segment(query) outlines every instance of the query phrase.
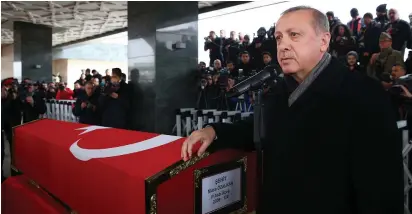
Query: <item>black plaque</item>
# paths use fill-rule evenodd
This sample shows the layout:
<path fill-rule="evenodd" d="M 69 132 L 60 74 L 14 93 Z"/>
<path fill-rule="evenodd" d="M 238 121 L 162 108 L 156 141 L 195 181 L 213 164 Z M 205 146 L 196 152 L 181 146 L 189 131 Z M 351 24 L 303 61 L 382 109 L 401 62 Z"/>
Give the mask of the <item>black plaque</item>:
<path fill-rule="evenodd" d="M 233 161 L 215 165 L 195 170 L 194 173 L 195 199 L 194 214 L 217 214 L 240 213 L 246 213 L 247 209 L 246 184 L 247 160 L 247 156 Z M 204 182 L 210 184 L 213 180 L 214 184 L 207 188 L 203 188 Z M 236 178 L 236 176 L 229 178 L 231 175 L 235 175 L 240 173 L 240 178 Z M 207 207 L 202 205 L 204 201 L 208 201 Z M 240 190 L 237 190 L 237 186 L 240 181 Z M 240 197 L 236 196 L 240 193 Z"/>

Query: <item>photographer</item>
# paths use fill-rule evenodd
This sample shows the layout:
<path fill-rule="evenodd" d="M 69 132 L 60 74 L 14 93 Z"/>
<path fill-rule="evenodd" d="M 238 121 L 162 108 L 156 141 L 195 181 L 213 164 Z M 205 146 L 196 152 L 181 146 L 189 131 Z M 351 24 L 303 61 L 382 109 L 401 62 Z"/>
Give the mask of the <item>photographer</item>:
<path fill-rule="evenodd" d="M 223 55 L 222 48 L 223 42 L 222 44 L 222 39 L 216 37 L 215 33 L 214 31 L 210 31 L 209 36 L 204 38 L 205 39 L 204 50 L 207 51 L 209 50 L 210 63 L 209 64 L 211 67 L 216 59 L 223 61 Z"/>
<path fill-rule="evenodd" d="M 78 117 L 79 117 L 79 122 L 84 124 L 95 125 L 99 125 L 100 123 L 100 119 L 98 111 L 98 105 L 99 93 L 95 93 L 94 90 L 93 83 L 91 82 L 87 82 L 84 87 L 85 90 L 78 94 L 78 97 L 76 101 L 75 106 L 73 110 L 73 114 Z"/>
<path fill-rule="evenodd" d="M 268 38 L 263 42 L 262 47 L 263 52 L 269 52 L 271 56 L 272 61 L 271 64 L 275 64 L 279 65 L 278 61 L 277 60 L 277 42 L 274 36 L 275 28 L 275 24 L 267 31 Z"/>
<path fill-rule="evenodd" d="M 387 88 L 389 95 L 390 93 L 392 103 L 394 108 L 394 112 L 398 115 L 398 119 L 402 119 L 405 112 L 412 110 L 412 95 L 409 90 L 412 89 L 412 80 L 409 76 L 405 76 L 406 72 L 405 68 L 400 64 L 396 64 L 392 67 L 391 78 L 391 82 L 383 82 L 384 87 Z"/>
<path fill-rule="evenodd" d="M 127 117 L 130 105 L 129 102 L 127 86 L 125 82 L 121 80 L 122 73 L 120 68 L 113 68 L 112 71 L 111 81 L 106 87 L 103 94 L 99 99 L 99 108 L 102 114 L 102 126 L 125 129 L 127 128 Z"/>
<path fill-rule="evenodd" d="M 238 60 L 238 56 L 240 52 L 240 46 L 239 41 L 236 37 L 236 33 L 235 31 L 231 31 L 230 34 L 230 38 L 225 40 L 224 47 L 227 53 L 227 57 L 226 58 L 225 56 L 226 66 L 228 61 L 236 62 L 237 64 Z"/>
<path fill-rule="evenodd" d="M 263 65 L 262 54 L 264 50 L 263 47 L 263 45 L 266 41 L 266 29 L 263 27 L 262 27 L 258 29 L 257 33 L 257 37 L 253 39 L 253 41 L 251 45 L 250 52 L 249 52 L 252 63 L 253 64 L 258 67 L 262 67 Z"/>
<path fill-rule="evenodd" d="M 250 41 L 250 37 L 249 35 L 245 35 L 243 38 L 243 40 L 242 40 L 240 45 L 239 48 L 240 53 L 245 52 L 245 51 L 249 52 L 252 47 L 251 48 Z"/>

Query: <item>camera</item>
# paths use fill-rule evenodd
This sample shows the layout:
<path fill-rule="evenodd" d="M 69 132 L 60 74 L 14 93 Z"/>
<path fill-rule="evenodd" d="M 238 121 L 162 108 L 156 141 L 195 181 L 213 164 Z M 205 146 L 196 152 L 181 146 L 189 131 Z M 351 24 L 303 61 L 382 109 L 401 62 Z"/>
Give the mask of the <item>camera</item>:
<path fill-rule="evenodd" d="M 244 69 L 238 69 L 239 74 L 235 79 L 237 82 L 241 82 L 246 79 L 248 78 L 245 76 L 244 77 L 243 70 Z"/>
<path fill-rule="evenodd" d="M 200 81 L 200 85 L 202 90 L 206 88 L 204 87 L 206 87 L 208 83 L 206 79 L 202 78 Z"/>
<path fill-rule="evenodd" d="M 61 83 L 58 87 L 60 91 L 63 91 L 65 88 L 66 87 L 62 84 Z"/>
<path fill-rule="evenodd" d="M 204 37 L 205 42 L 207 42 L 207 43 L 212 41 L 213 40 L 209 37 Z"/>
<path fill-rule="evenodd" d="M 395 81 L 393 85 L 388 91 L 391 95 L 400 96 L 403 92 L 402 88 L 400 87 L 401 85 L 410 90 L 412 89 L 412 74 L 408 74 L 408 75 L 403 76 L 399 78 L 399 79 Z"/>
<path fill-rule="evenodd" d="M 226 75 L 220 75 L 217 82 L 218 82 L 218 85 L 221 90 L 225 90 L 227 88 L 228 84 L 228 77 L 230 76 Z"/>
<path fill-rule="evenodd" d="M 105 95 L 109 95 L 113 93 L 113 92 L 117 92 L 120 87 L 120 85 L 119 84 L 115 84 L 109 83 L 104 89 L 104 90 L 103 94 Z"/>
<path fill-rule="evenodd" d="M 88 108 L 93 108 L 94 105 L 92 104 L 88 101 L 86 101 L 87 106 L 85 107 Z"/>

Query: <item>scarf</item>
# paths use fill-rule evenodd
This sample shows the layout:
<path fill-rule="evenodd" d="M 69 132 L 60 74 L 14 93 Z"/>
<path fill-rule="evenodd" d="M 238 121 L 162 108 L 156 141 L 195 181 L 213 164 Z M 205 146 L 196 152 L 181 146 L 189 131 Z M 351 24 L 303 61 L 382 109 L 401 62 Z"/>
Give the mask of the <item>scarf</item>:
<path fill-rule="evenodd" d="M 288 102 L 289 107 L 301 96 L 314 81 L 319 75 L 329 64 L 331 60 L 331 56 L 329 53 L 325 53 L 322 58 L 318 63 L 312 70 L 305 80 L 300 84 L 298 86 L 292 93 L 289 97 Z"/>

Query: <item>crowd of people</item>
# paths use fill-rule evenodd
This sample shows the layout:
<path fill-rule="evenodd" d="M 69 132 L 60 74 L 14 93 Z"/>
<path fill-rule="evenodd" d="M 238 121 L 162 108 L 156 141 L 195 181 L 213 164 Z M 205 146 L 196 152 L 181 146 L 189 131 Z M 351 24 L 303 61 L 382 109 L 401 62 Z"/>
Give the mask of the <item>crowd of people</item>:
<path fill-rule="evenodd" d="M 101 75 L 95 70 L 86 69 L 84 73 L 83 70 L 81 76 L 74 84 L 74 91 L 67 87 L 67 83 L 43 82 L 34 82 L 27 78 L 20 83 L 15 78 L 7 78 L 2 81 L 2 98 L 1 102 L 2 118 L 2 137 L 6 136 L 8 141 L 12 142 L 11 138 L 12 127 L 38 119 L 47 112 L 46 100 L 52 99 L 61 100 L 67 100 L 76 99 L 75 104 L 73 107 L 73 114 L 79 117 L 79 122 L 87 124 L 126 129 L 129 124 L 126 115 L 130 107 L 126 80 L 126 76 L 118 67 L 111 70 L 106 70 L 105 76 Z"/>
<path fill-rule="evenodd" d="M 398 11 L 393 8 L 388 10 L 385 3 L 376 7 L 376 18 L 369 12 L 361 16 L 356 8 L 351 9 L 350 14 L 352 18 L 348 23 L 342 23 L 339 18 L 334 15 L 333 11 L 328 11 L 326 15 L 329 21 L 331 39 L 328 52 L 354 72 L 359 72 L 380 81 L 386 89 L 392 88 L 401 76 L 412 74 L 412 54 L 410 50 L 406 62 L 403 58 L 406 48 L 412 49 L 412 17 L 410 23 L 399 18 Z M 262 26 L 257 32 L 257 36 L 253 39 L 248 35 L 238 34 L 234 31 L 230 31 L 230 37 L 226 38 L 226 31 L 221 29 L 218 37 L 213 30 L 205 39 L 204 50 L 209 52 L 210 61 L 208 66 L 205 62 L 200 62 L 199 67 L 201 82 L 202 94 L 208 99 L 200 98 L 197 106 L 213 108 L 219 107 L 219 101 L 220 88 L 228 90 L 246 77 L 253 75 L 269 65 L 275 66 L 276 70 L 281 72 L 277 58 L 277 40 L 274 36 L 276 25 L 267 30 Z M 232 103 L 237 100 L 229 100 L 229 110 L 233 110 Z M 410 94 L 407 87 L 402 87 L 405 95 Z M 246 101 L 253 102 L 252 96 Z"/>
<path fill-rule="evenodd" d="M 381 82 L 382 86 L 389 91 L 407 98 L 412 98 L 412 83 L 410 88 L 404 77 L 408 74 L 412 74 L 412 51 L 409 51 L 407 60 L 402 59 L 407 48 L 412 49 L 412 24 L 400 19 L 396 9 L 387 9 L 385 3 L 376 7 L 376 18 L 370 13 L 365 13 L 361 18 L 357 9 L 353 8 L 350 12 L 352 19 L 345 25 L 330 11 L 326 13 L 329 22 L 331 38 L 328 52 L 348 67 L 350 71 L 361 73 Z M 104 76 L 97 71 L 88 69 L 82 71 L 80 78 L 74 83 L 74 90 L 70 89 L 66 83 L 56 83 L 34 82 L 29 79 L 24 79 L 20 84 L 16 79 L 10 78 L 2 80 L 2 131 L 11 132 L 11 127 L 19 124 L 37 119 L 47 111 L 45 100 L 49 99 L 64 100 L 76 99 L 73 109 L 73 114 L 78 117 L 80 123 L 118 128 L 126 128 L 130 126 L 127 116 L 130 106 L 129 92 L 125 74 L 118 67 L 106 71 Z M 238 103 L 242 100 L 247 106 L 254 103 L 252 94 L 248 92 L 241 97 L 227 98 L 226 93 L 237 83 L 255 74 L 268 66 L 273 66 L 280 77 L 282 73 L 277 56 L 277 46 L 279 38 L 275 37 L 276 25 L 267 30 L 263 27 L 259 28 L 255 38 L 232 31 L 227 39 L 225 30 L 220 30 L 218 37 L 213 30 L 205 39 L 204 50 L 209 52 L 210 60 L 208 65 L 204 62 L 200 62 L 198 71 L 200 79 L 198 102 L 196 107 L 203 109 L 212 109 L 235 110 Z M 11 133 L 5 136 L 11 137 Z"/>

